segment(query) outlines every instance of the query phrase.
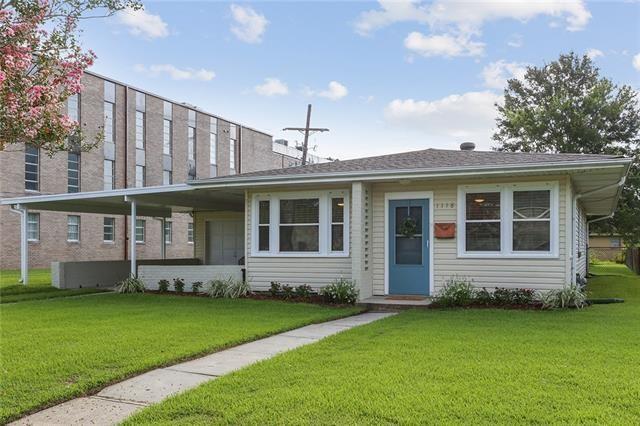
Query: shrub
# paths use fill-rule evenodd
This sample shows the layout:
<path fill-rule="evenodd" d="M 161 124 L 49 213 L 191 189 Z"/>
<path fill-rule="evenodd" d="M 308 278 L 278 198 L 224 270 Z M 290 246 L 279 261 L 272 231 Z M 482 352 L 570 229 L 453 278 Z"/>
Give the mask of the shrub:
<path fill-rule="evenodd" d="M 199 281 L 195 281 L 197 282 L 193 282 L 191 288 L 192 286 L 192 292 L 195 293 L 199 293 L 203 285 L 203 282 Z"/>
<path fill-rule="evenodd" d="M 207 291 L 208 296 L 215 298 L 221 298 L 225 297 L 229 283 L 229 280 L 216 279 L 208 282 L 207 287 Z"/>
<path fill-rule="evenodd" d="M 536 296 L 536 292 L 531 289 L 515 289 L 513 294 L 512 303 L 518 305 L 528 305 L 532 304 L 535 300 Z"/>
<path fill-rule="evenodd" d="M 291 299 L 294 295 L 294 288 L 291 286 L 285 284 L 285 285 L 282 286 L 282 297 L 285 299 Z"/>
<path fill-rule="evenodd" d="M 480 290 L 475 292 L 474 301 L 479 304 L 488 306 L 493 305 L 494 301 L 493 296 L 493 294 L 484 287 Z"/>
<path fill-rule="evenodd" d="M 281 293 L 282 289 L 282 287 L 280 283 L 275 281 L 273 281 L 270 283 L 270 287 L 269 292 L 272 296 L 276 297 L 277 296 Z"/>
<path fill-rule="evenodd" d="M 335 280 L 327 286 L 322 289 L 321 293 L 328 303 L 341 304 L 355 304 L 358 298 L 359 292 L 356 288 L 353 281 L 341 278 Z"/>
<path fill-rule="evenodd" d="M 305 285 L 300 285 L 295 288 L 295 292 L 296 296 L 303 298 L 307 298 L 311 296 L 314 292 L 311 286 L 307 284 L 303 284 Z"/>
<path fill-rule="evenodd" d="M 158 290 L 161 292 L 167 292 L 169 288 L 170 284 L 168 280 L 164 279 L 163 279 L 158 282 Z"/>
<path fill-rule="evenodd" d="M 582 308 L 587 305 L 587 297 L 585 292 L 578 286 L 573 284 L 563 286 L 563 289 L 551 290 L 541 294 L 540 299 L 544 309 L 553 309 Z"/>
<path fill-rule="evenodd" d="M 175 278 L 173 281 L 173 285 L 175 290 L 177 293 L 181 293 L 184 291 L 185 283 L 183 279 L 179 278 Z"/>
<path fill-rule="evenodd" d="M 464 306 L 470 304 L 473 300 L 475 294 L 475 290 L 470 280 L 463 277 L 453 276 L 446 281 L 444 286 L 440 292 L 434 297 L 434 301 L 437 305 L 445 307 Z"/>
<path fill-rule="evenodd" d="M 140 279 L 132 276 L 129 277 L 119 282 L 116 287 L 118 293 L 143 293 L 145 289 L 144 284 Z"/>
<path fill-rule="evenodd" d="M 501 288 L 495 287 L 493 294 L 493 301 L 495 305 L 508 305 L 513 303 L 513 290 L 505 288 Z"/>
<path fill-rule="evenodd" d="M 225 293 L 225 297 L 230 298 L 239 298 L 247 296 L 251 291 L 249 283 L 245 281 L 241 280 L 234 280 L 230 278 L 227 282 L 227 285 Z"/>

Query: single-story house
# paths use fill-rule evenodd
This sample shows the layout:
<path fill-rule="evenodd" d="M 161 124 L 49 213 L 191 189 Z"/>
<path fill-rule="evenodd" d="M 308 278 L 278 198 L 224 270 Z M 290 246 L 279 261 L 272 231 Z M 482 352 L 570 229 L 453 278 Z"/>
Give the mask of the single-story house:
<path fill-rule="evenodd" d="M 608 217 L 614 213 L 631 159 L 607 155 L 486 152 L 471 150 L 425 150 L 205 179 L 177 185 L 70 194 L 45 195 L 1 200 L 3 204 L 10 204 L 25 217 L 28 209 L 131 215 L 131 273 L 137 273 L 135 250 L 135 220 L 137 216 L 170 217 L 173 212 L 192 212 L 195 225 L 195 255 L 203 265 L 182 267 L 201 272 L 200 280 L 207 281 L 208 266 L 238 266 L 244 268 L 247 280 L 255 290 L 267 290 L 272 280 L 291 285 L 307 284 L 319 289 L 338 277 L 355 281 L 362 299 L 390 295 L 433 295 L 454 275 L 472 279 L 475 286 L 556 289 L 585 278 L 587 263 L 586 249 L 589 222 Z M 23 267 L 26 274 L 26 222 L 23 218 Z"/>

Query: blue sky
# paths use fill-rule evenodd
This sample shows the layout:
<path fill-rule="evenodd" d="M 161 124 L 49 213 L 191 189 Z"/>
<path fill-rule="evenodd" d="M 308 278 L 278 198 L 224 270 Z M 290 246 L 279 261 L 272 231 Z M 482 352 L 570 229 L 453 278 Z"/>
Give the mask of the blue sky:
<path fill-rule="evenodd" d="M 83 44 L 99 56 L 92 70 L 241 122 L 289 140 L 301 139 L 298 134 L 281 132 L 282 127 L 303 125 L 308 102 L 313 104 L 312 126 L 331 128 L 331 132 L 311 137 L 318 154 L 342 159 L 432 147 L 455 149 L 461 141 L 472 140 L 481 149 L 489 149 L 495 114 L 493 103 L 501 100 L 504 79 L 522 73 L 525 65 L 539 65 L 557 58 L 562 52 L 590 53 L 603 74 L 617 83 L 640 89 L 640 1 L 609 2 L 560 1 L 464 2 L 438 0 L 430 2 L 365 2 L 361 1 L 341 2 L 212 2 L 145 2 L 144 12 L 128 12 L 103 20 L 91 20 L 84 22 Z"/>

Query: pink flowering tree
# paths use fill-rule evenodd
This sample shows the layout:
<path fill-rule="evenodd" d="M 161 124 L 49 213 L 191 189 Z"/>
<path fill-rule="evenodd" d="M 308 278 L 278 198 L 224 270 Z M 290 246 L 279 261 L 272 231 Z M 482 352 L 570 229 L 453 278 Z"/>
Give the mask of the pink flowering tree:
<path fill-rule="evenodd" d="M 0 151 L 4 151 L 13 144 L 29 143 L 39 147 L 49 154 L 70 149 L 88 150 L 101 140 L 101 135 L 90 141 L 83 138 L 81 125 L 66 115 L 66 100 L 82 90 L 81 80 L 84 70 L 91 66 L 96 56 L 91 50 L 84 51 L 78 42 L 79 20 L 90 17 L 107 16 L 126 8 L 138 9 L 142 6 L 135 0 L 0 0 Z"/>

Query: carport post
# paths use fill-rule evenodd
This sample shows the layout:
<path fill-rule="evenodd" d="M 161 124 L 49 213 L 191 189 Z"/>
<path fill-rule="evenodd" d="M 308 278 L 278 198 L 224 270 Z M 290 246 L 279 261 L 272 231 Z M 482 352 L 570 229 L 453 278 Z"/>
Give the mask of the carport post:
<path fill-rule="evenodd" d="M 129 238 L 130 246 L 130 273 L 132 277 L 137 277 L 136 252 L 136 211 L 137 205 L 136 200 L 130 199 L 131 206 L 130 223 L 130 234 Z"/>
<path fill-rule="evenodd" d="M 28 241 L 27 229 L 28 213 L 28 209 L 22 205 L 17 205 L 21 215 L 21 257 L 21 281 L 23 285 L 28 285 Z"/>

